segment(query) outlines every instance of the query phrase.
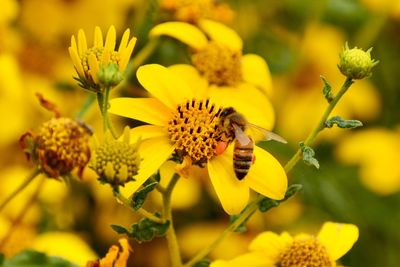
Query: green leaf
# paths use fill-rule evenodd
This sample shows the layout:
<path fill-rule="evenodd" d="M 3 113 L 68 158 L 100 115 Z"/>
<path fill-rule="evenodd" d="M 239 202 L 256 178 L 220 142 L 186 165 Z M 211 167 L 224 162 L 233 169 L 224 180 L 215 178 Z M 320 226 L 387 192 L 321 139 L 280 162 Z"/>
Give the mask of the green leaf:
<path fill-rule="evenodd" d="M 139 242 L 147 241 L 151 241 L 154 237 L 159 237 L 165 235 L 165 234 L 168 229 L 170 223 L 168 221 L 164 223 L 157 223 L 147 218 L 142 218 L 138 223 L 132 224 L 131 229 L 129 236 L 134 238 Z"/>
<path fill-rule="evenodd" d="M 331 86 L 324 76 L 321 75 L 320 77 L 324 85 L 323 90 L 322 88 L 323 94 L 325 98 L 328 102 L 329 104 L 334 98 L 334 96 L 331 89 Z"/>
<path fill-rule="evenodd" d="M 300 147 L 302 152 L 303 160 L 307 165 L 313 166 L 318 169 L 319 169 L 320 166 L 318 161 L 315 157 L 314 159 L 315 154 L 314 150 L 310 147 L 303 144 L 305 143 L 301 142 L 300 143 Z"/>
<path fill-rule="evenodd" d="M 137 210 L 141 208 L 145 201 L 148 194 L 149 193 L 153 190 L 158 183 L 154 181 L 144 185 L 141 189 L 134 193 L 134 194 L 132 197 L 132 205 L 135 210 Z"/>
<path fill-rule="evenodd" d="M 281 203 L 287 200 L 291 197 L 295 195 L 298 191 L 302 190 L 302 185 L 300 184 L 293 184 L 289 186 L 285 194 L 285 197 L 281 200 L 274 200 L 267 197 L 263 198 L 258 204 L 259 209 L 261 212 L 265 212 L 271 209 L 272 208 L 279 206 L 280 204 Z"/>
<path fill-rule="evenodd" d="M 76 265 L 63 259 L 58 257 L 48 256 L 45 254 L 37 251 L 31 250 L 24 250 L 18 254 L 14 256 L 14 257 L 4 261 L 1 266 L 4 267 L 78 267 Z"/>
<path fill-rule="evenodd" d="M 340 128 L 355 128 L 363 126 L 362 122 L 358 120 L 346 120 L 342 118 L 339 116 L 335 116 L 333 117 L 328 119 L 325 123 L 325 127 L 330 128 L 332 128 L 335 124 Z"/>
<path fill-rule="evenodd" d="M 111 227 L 116 233 L 121 234 L 129 234 L 129 230 L 124 227 L 120 225 L 113 224 L 109 226 L 111 226 Z"/>
<path fill-rule="evenodd" d="M 210 260 L 208 259 L 203 259 L 197 262 L 193 265 L 191 266 L 194 267 L 208 267 L 210 264 Z"/>

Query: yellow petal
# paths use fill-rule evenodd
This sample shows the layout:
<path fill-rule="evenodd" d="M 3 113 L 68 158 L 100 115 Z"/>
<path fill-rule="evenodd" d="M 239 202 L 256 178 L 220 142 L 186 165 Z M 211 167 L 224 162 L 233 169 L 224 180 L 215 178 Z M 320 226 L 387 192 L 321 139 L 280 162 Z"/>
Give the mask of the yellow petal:
<path fill-rule="evenodd" d="M 110 105 L 109 112 L 113 114 L 130 118 L 142 121 L 151 124 L 162 126 L 166 126 L 169 120 L 172 115 L 170 110 L 162 103 L 156 99 L 150 98 L 115 98 L 110 101 Z"/>
<path fill-rule="evenodd" d="M 211 181 L 218 197 L 224 209 L 227 213 L 231 215 L 240 213 L 245 206 L 247 205 L 249 197 L 249 189 L 244 181 L 239 181 L 235 176 L 233 168 L 232 155 L 232 149 L 228 148 L 229 152 L 227 151 L 222 155 L 216 157 L 212 159 L 208 162 L 208 170 Z"/>
<path fill-rule="evenodd" d="M 122 52 L 127 46 L 129 39 L 130 33 L 130 29 L 126 29 L 121 39 L 120 44 L 118 50 L 119 53 L 123 53 Z"/>
<path fill-rule="evenodd" d="M 258 147 L 254 147 L 254 155 L 256 156 L 255 163 L 252 165 L 248 174 L 244 179 L 248 186 L 257 192 L 263 195 L 273 199 L 282 199 L 285 195 L 287 188 L 287 177 L 285 172 L 283 168 L 279 162 L 268 152 Z"/>
<path fill-rule="evenodd" d="M 175 73 L 169 70 L 165 67 L 157 64 L 150 64 L 139 67 L 137 73 L 137 77 L 139 81 L 145 89 L 155 97 L 162 102 L 167 106 L 174 110 L 176 109 L 177 105 L 182 103 L 186 100 L 193 98 L 193 94 L 191 89 L 181 77 Z"/>
<path fill-rule="evenodd" d="M 248 82 L 258 87 L 264 91 L 268 96 L 272 96 L 272 81 L 270 72 L 267 64 L 263 58 L 257 55 L 253 54 L 247 54 L 242 57 L 242 73 L 244 81 Z"/>
<path fill-rule="evenodd" d="M 322 244 L 326 247 L 331 258 L 336 261 L 350 250 L 354 244 L 358 239 L 359 231 L 356 225 L 350 224 L 345 224 L 329 222 L 325 222 L 318 235 L 318 238 Z"/>
<path fill-rule="evenodd" d="M 221 23 L 215 21 L 203 19 L 199 21 L 199 26 L 210 38 L 212 40 L 225 45 L 233 50 L 240 51 L 242 50 L 243 44 L 241 37 L 232 29 Z"/>
<path fill-rule="evenodd" d="M 269 99 L 253 86 L 244 83 L 235 87 L 223 88 L 224 87 L 211 86 L 209 94 L 212 101 L 224 107 L 233 107 L 246 118 L 249 122 L 269 130 L 273 128 L 275 120 L 275 113 L 272 105 Z"/>
<path fill-rule="evenodd" d="M 78 49 L 79 55 L 83 55 L 86 50 L 87 50 L 87 43 L 85 35 L 83 30 L 81 28 L 78 33 Z"/>
<path fill-rule="evenodd" d="M 219 260 L 212 262 L 210 265 L 210 267 L 231 267 L 231 266 L 228 261 L 224 260 Z"/>
<path fill-rule="evenodd" d="M 95 83 L 99 83 L 97 75 L 99 71 L 99 64 L 96 57 L 94 53 L 90 53 L 90 55 L 88 57 L 89 72 Z"/>
<path fill-rule="evenodd" d="M 73 64 L 78 74 L 81 78 L 85 78 L 85 76 L 82 64 L 81 65 L 81 61 L 78 55 L 76 50 L 71 47 L 69 47 L 69 50 L 70 56 L 73 62 Z"/>
<path fill-rule="evenodd" d="M 273 261 L 271 259 L 267 258 L 265 254 L 261 252 L 252 252 L 244 254 L 243 254 L 229 261 L 227 265 L 225 266 L 234 267 L 244 267 L 242 266 L 251 267 L 274 267 L 275 265 Z"/>
<path fill-rule="evenodd" d="M 78 53 L 78 51 L 75 37 L 73 35 L 71 38 L 71 44 L 70 48 L 72 48 L 75 52 L 76 50 L 77 55 Z"/>
<path fill-rule="evenodd" d="M 167 67 L 169 70 L 174 72 L 178 76 L 182 77 L 182 78 L 190 87 L 193 93 L 193 97 L 195 98 L 202 99 L 206 97 L 207 97 L 207 93 L 208 81 L 202 77 L 199 73 L 196 68 L 191 65 L 183 64 L 178 64 Z"/>
<path fill-rule="evenodd" d="M 102 48 L 103 46 L 103 38 L 101 30 L 98 26 L 95 27 L 94 40 L 94 46 L 97 47 Z"/>
<path fill-rule="evenodd" d="M 184 43 L 197 50 L 202 48 L 207 45 L 208 41 L 205 35 L 196 27 L 190 24 L 182 22 L 167 22 L 156 25 L 150 32 L 148 36 L 153 37 L 164 35 L 174 38 Z"/>
<path fill-rule="evenodd" d="M 273 261 L 277 259 L 282 252 L 286 247 L 286 246 L 290 245 L 293 240 L 289 234 L 285 233 L 279 235 L 275 233 L 268 231 L 269 232 L 264 232 L 258 235 L 250 244 L 249 249 L 252 251 L 258 251 L 263 252 L 266 258 L 268 258 Z"/>
<path fill-rule="evenodd" d="M 116 31 L 114 26 L 111 26 L 108 31 L 107 34 L 105 44 L 104 46 L 105 50 L 112 51 L 114 51 L 116 42 Z"/>
<path fill-rule="evenodd" d="M 123 49 L 121 53 L 121 59 L 119 63 L 119 65 L 121 72 L 125 72 L 124 71 L 129 61 L 134 48 L 137 40 L 137 38 L 132 38 L 129 42 L 127 47 L 125 48 L 127 49 Z"/>
<path fill-rule="evenodd" d="M 121 190 L 122 194 L 126 195 L 130 195 L 137 191 L 142 184 L 152 175 L 156 172 L 165 161 L 170 157 L 174 150 L 174 146 L 167 137 L 161 137 L 157 138 L 153 138 L 142 141 L 139 148 L 139 154 L 142 159 L 139 168 L 138 174 L 134 177 L 135 181 L 126 184 Z"/>
<path fill-rule="evenodd" d="M 151 138 L 166 136 L 168 136 L 168 134 L 165 128 L 163 127 L 152 125 L 142 125 L 144 126 L 139 126 L 134 128 L 130 130 L 130 139 L 134 142 L 139 139 L 141 140 L 145 140 Z"/>

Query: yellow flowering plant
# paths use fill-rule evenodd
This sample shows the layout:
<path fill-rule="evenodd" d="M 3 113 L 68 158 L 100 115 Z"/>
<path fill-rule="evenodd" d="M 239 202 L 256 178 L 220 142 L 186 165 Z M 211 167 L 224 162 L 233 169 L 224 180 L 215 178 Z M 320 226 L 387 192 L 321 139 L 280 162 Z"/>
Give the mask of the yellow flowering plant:
<path fill-rule="evenodd" d="M 301 233 L 293 236 L 286 232 L 279 235 L 273 232 L 252 228 L 252 216 L 257 213 L 265 213 L 289 199 L 302 189 L 302 185 L 289 180 L 289 174 L 300 160 L 318 169 L 321 165 L 312 146 L 321 132 L 333 127 L 344 128 L 362 127 L 362 121 L 332 115 L 336 106 L 354 82 L 371 76 L 378 62 L 372 59 L 371 50 L 351 49 L 346 44 L 336 65 L 344 77 L 343 85 L 335 91 L 328 78 L 322 78 L 323 89 L 320 98 L 326 101 L 318 122 L 287 161 L 264 141 L 274 140 L 286 143 L 285 139 L 272 131 L 277 119 L 273 104 L 276 89 L 273 85 L 269 66 L 261 55 L 244 53 L 244 40 L 231 28 L 217 21 L 225 21 L 231 9 L 227 5 L 214 1 L 166 1 L 160 1 L 160 7 L 173 14 L 176 20 L 157 24 L 146 33 L 147 38 L 138 54 L 133 54 L 137 37 L 131 37 L 129 28 L 123 31 L 120 40 L 115 26 L 110 26 L 104 39 L 101 27 L 94 27 L 93 46 L 81 28 L 72 38 L 68 50 L 77 83 L 89 97 L 79 108 L 76 117 L 64 117 L 53 102 L 38 94 L 41 105 L 54 113 L 54 117 L 42 124 L 37 133 L 29 131 L 20 138 L 21 147 L 34 165 L 33 171 L 22 184 L 0 201 L 0 212 L 40 174 L 55 181 L 61 177 L 70 182 L 72 199 L 67 203 L 79 216 L 92 221 L 88 231 L 106 231 L 101 225 L 103 221 L 90 217 L 93 213 L 102 215 L 101 209 L 118 210 L 124 215 L 125 222 L 111 216 L 115 221 L 108 230 L 124 236 L 119 241 L 120 247 L 115 245 L 96 256 L 80 237 L 63 233 L 39 233 L 31 249 L 8 259 L 0 258 L 0 265 L 11 266 L 20 259 L 27 266 L 38 259 L 51 265 L 59 260 L 56 256 L 64 257 L 65 266 L 118 267 L 131 266 L 131 242 L 148 242 L 157 237 L 166 237 L 166 250 L 163 242 L 157 243 L 164 255 L 169 254 L 168 266 L 176 267 L 207 266 L 215 267 L 258 266 L 338 266 L 337 261 L 352 248 L 359 235 L 359 228 L 351 223 L 325 222 L 317 235 Z M 197 219 L 195 212 L 203 208 L 203 199 L 209 202 L 204 210 L 219 220 L 217 229 L 212 229 L 213 239 L 210 244 L 195 250 L 181 247 L 185 243 L 177 239 L 185 235 L 180 230 Z M 361 164 L 363 175 L 371 169 L 376 170 L 390 166 L 364 150 L 358 139 L 369 139 L 371 135 L 360 131 L 344 141 L 337 149 L 337 156 L 343 161 Z M 168 66 L 150 55 L 166 51 L 153 42 L 165 36 L 178 40 L 190 48 L 182 51 L 192 63 L 176 62 Z M 228 259 L 212 253 L 232 233 L 243 233 L 247 226 L 251 231 L 237 239 L 241 242 L 255 236 L 247 251 L 232 250 L 236 254 Z M 94 195 L 107 198 L 100 203 L 113 203 L 122 205 L 96 208 L 88 217 L 84 217 L 97 200 L 90 198 L 91 204 L 83 208 L 77 205 L 81 191 L 99 190 L 91 185 L 95 180 L 108 189 L 110 199 L 99 191 Z M 12 239 L 11 235 L 23 221 L 31 202 L 36 202 L 46 180 L 42 178 L 28 202 L 11 222 L 0 244 L 0 249 Z M 397 135 L 379 132 L 380 136 L 389 136 L 386 143 L 377 145 L 385 152 L 390 152 L 393 163 L 398 159 L 394 155 L 399 142 L 394 142 Z M 375 190 L 386 193 L 397 184 L 398 169 L 391 169 L 389 179 Z M 74 224 L 77 219 L 66 215 L 57 226 L 62 229 Z M 90 119 L 88 113 L 96 98 L 100 110 Z M 70 246 L 52 245 L 53 238 L 65 241 Z M 186 216 L 186 220 L 175 220 L 175 209 Z M 87 242 L 106 249 L 93 239 L 83 235 Z M 149 258 L 160 259 L 146 252 L 146 247 L 141 252 Z M 229 216 L 229 222 L 219 234 L 215 234 L 226 221 Z M 102 122 L 102 131 L 96 126 L 97 120 Z M 283 144 L 275 144 L 278 149 L 285 149 Z M 89 126 L 85 121 L 92 121 L 95 126 Z M 144 65 L 146 58 L 153 63 Z M 207 259 L 211 254 L 214 258 L 211 262 Z"/>

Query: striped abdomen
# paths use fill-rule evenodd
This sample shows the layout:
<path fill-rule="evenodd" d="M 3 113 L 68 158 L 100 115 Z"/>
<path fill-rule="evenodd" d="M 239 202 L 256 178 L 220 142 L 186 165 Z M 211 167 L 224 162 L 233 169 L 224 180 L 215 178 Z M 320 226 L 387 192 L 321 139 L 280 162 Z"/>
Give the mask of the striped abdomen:
<path fill-rule="evenodd" d="M 252 166 L 253 162 L 254 155 L 253 154 L 254 146 L 254 142 L 250 139 L 251 141 L 246 145 L 242 145 L 237 141 L 239 140 L 235 140 L 233 156 L 233 161 L 234 171 L 237 178 L 237 179 L 241 180 L 246 176 L 249 171 L 250 167 Z"/>

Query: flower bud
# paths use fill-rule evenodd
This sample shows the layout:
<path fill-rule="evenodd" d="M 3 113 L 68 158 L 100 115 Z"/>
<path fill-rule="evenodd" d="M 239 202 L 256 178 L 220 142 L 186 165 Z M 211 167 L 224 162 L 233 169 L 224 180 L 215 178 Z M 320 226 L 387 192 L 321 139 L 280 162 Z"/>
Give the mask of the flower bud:
<path fill-rule="evenodd" d="M 106 86 L 110 86 L 113 87 L 119 84 L 123 79 L 124 78 L 118 67 L 118 65 L 114 63 L 111 63 L 105 66 L 101 66 L 97 75 L 98 75 L 98 79 L 100 83 Z"/>
<path fill-rule="evenodd" d="M 380 62 L 372 59 L 370 53 L 372 48 L 365 51 L 356 47 L 351 49 L 349 49 L 347 42 L 345 46 L 339 56 L 340 58 L 340 63 L 337 65 L 342 74 L 349 78 L 354 79 L 362 79 L 368 77 L 372 75 L 372 68 Z"/>
<path fill-rule="evenodd" d="M 134 180 L 134 175 L 138 173 L 139 165 L 141 160 L 138 151 L 138 142 L 134 144 L 130 144 L 129 137 L 129 126 L 124 129 L 123 140 L 115 140 L 108 131 L 105 136 L 105 139 L 102 145 L 97 145 L 94 150 L 94 154 L 89 167 L 93 169 L 99 176 L 99 180 L 105 183 L 107 183 L 113 186 L 122 186 L 126 183 Z"/>

